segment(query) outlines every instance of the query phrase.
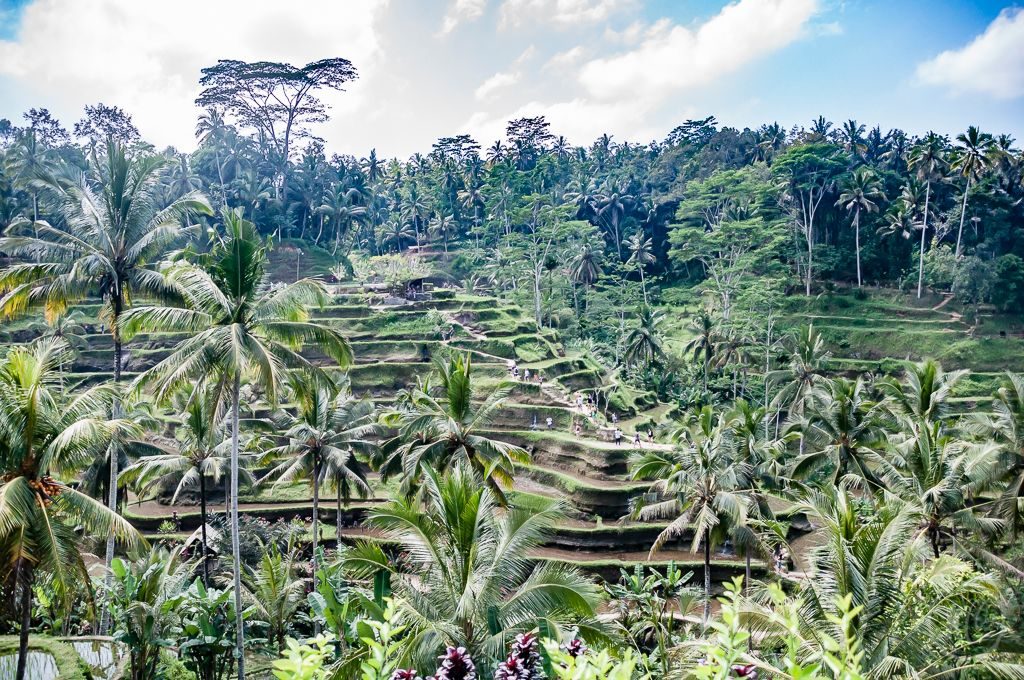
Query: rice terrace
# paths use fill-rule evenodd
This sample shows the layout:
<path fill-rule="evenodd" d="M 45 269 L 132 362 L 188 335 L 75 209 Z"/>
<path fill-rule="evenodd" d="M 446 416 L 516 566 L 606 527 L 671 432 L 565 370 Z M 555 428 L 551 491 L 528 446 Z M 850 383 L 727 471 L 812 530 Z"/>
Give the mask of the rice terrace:
<path fill-rule="evenodd" d="M 1024 9 L 1005 3 L 760 0 L 666 3 L 649 0 L 491 0 L 246 3 L 14 0 L 0 3 L 0 620 L 0 680 L 664 680 L 688 678 L 980 680 L 1024 678 L 1024 151 Z"/>

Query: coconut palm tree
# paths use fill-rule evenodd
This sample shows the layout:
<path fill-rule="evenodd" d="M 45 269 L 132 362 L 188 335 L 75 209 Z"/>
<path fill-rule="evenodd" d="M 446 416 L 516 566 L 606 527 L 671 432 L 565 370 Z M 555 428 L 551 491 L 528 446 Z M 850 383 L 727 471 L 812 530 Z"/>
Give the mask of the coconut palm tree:
<path fill-rule="evenodd" d="M 836 203 L 854 214 L 853 221 L 855 232 L 855 239 L 858 288 L 862 285 L 860 250 L 860 218 L 862 210 L 867 213 L 878 211 L 877 201 L 885 200 L 881 182 L 875 173 L 866 166 L 861 166 L 855 170 L 841 187 L 842 192 Z"/>
<path fill-rule="evenodd" d="M 861 654 L 854 658 L 863 678 L 916 678 L 933 680 L 978 672 L 980 677 L 1018 678 L 1024 676 L 1024 668 L 1010 658 L 979 651 L 976 640 L 962 633 L 967 620 L 980 602 L 991 601 L 997 592 L 994 578 L 951 556 L 929 560 L 927 546 L 915 539 L 921 521 L 917 508 L 894 498 L 877 507 L 860 502 L 859 494 L 843 485 L 804 492 L 796 509 L 806 514 L 820 530 L 824 540 L 807 555 L 809 566 L 798 591 L 800 644 L 798 654 L 801 659 L 822 658 L 827 640 L 857 639 Z M 760 605 L 750 602 L 747 613 L 756 636 L 784 633 L 769 621 Z M 846 597 L 857 613 L 852 617 L 842 617 L 839 602 Z"/>
<path fill-rule="evenodd" d="M 651 560 L 667 543 L 692 532 L 691 550 L 695 552 L 703 547 L 705 597 L 703 623 L 707 627 L 711 598 L 710 561 L 712 545 L 722 543 L 734 528 L 746 524 L 750 501 L 747 491 L 751 474 L 750 465 L 737 459 L 733 433 L 723 415 L 715 413 L 709 405 L 699 411 L 688 414 L 682 425 L 672 434 L 677 444 L 671 451 L 645 450 L 634 453 L 630 460 L 631 478 L 655 480 L 651 490 L 665 500 L 638 505 L 633 514 L 641 520 L 670 519 L 670 524 L 659 534 L 650 551 Z"/>
<path fill-rule="evenodd" d="M 922 532 L 927 536 L 935 557 L 939 558 L 942 542 L 947 539 L 955 541 L 958 534 L 981 533 L 990 536 L 996 533 L 1002 525 L 1000 520 L 980 517 L 970 505 L 969 500 L 993 488 L 1002 474 L 1000 450 L 995 446 L 972 447 L 958 440 L 944 430 L 941 422 L 923 421 L 910 434 L 894 436 L 889 449 L 890 456 L 877 460 L 881 476 L 892 493 L 917 509 L 921 519 Z"/>
<path fill-rule="evenodd" d="M 989 167 L 995 152 L 998 148 L 991 134 L 983 133 L 975 126 L 970 126 L 966 132 L 957 136 L 958 145 L 949 168 L 965 179 L 965 183 L 955 253 L 957 259 L 961 258 L 961 242 L 966 213 L 967 201 L 972 182 L 977 180 L 985 169 Z"/>
<path fill-rule="evenodd" d="M 887 432 L 895 430 L 895 420 L 883 405 L 871 400 L 869 384 L 861 377 L 851 380 L 838 377 L 812 387 L 807 396 L 806 416 L 797 424 L 806 443 L 806 452 L 793 461 L 791 475 L 795 479 L 806 479 L 824 468 L 828 482 L 835 484 L 849 476 L 862 480 L 877 490 L 883 486 L 877 475 L 875 463 L 883 454 Z"/>
<path fill-rule="evenodd" d="M 595 197 L 597 207 L 596 214 L 604 223 L 614 242 L 619 260 L 622 261 L 622 240 L 620 236 L 620 229 L 622 221 L 627 213 L 631 208 L 635 200 L 634 196 L 628 193 L 628 189 L 625 185 L 609 184 L 602 192 Z"/>
<path fill-rule="evenodd" d="M 424 466 L 422 502 L 402 497 L 370 512 L 365 523 L 396 543 L 406 558 L 398 561 L 389 558 L 379 543 L 361 542 L 343 556 L 343 565 L 357 577 L 367 578 L 382 572 L 390 575 L 392 589 L 410 627 L 408 638 L 413 658 L 429 661 L 448 646 L 469 649 L 482 677 L 489 677 L 515 635 L 541 627 L 554 635 L 575 627 L 585 636 L 606 632 L 595 617 L 602 598 L 599 587 L 574 567 L 553 562 L 530 560 L 530 554 L 541 546 L 546 536 L 564 517 L 561 503 L 552 499 L 535 499 L 528 505 L 509 507 L 469 467 L 456 463 L 443 477 L 428 466 Z"/>
<path fill-rule="evenodd" d="M 353 488 L 362 499 L 373 493 L 366 479 L 366 469 L 355 453 L 370 456 L 376 445 L 371 439 L 380 430 L 375 420 L 372 402 L 355 400 L 349 392 L 332 385 L 309 384 L 304 381 L 293 381 L 293 391 L 298 397 L 299 407 L 290 427 L 283 434 L 287 442 L 268 451 L 268 456 L 279 461 L 263 479 L 276 478 L 275 484 L 290 483 L 300 479 L 308 479 L 312 486 L 312 547 L 313 551 L 312 578 L 316 583 L 317 555 L 319 540 L 319 506 L 321 485 L 329 478 L 337 489 L 339 507 L 338 527 L 340 527 L 340 504 L 343 496 L 347 503 Z"/>
<path fill-rule="evenodd" d="M 996 514 L 1009 524 L 1015 533 L 1019 533 L 1024 516 L 1021 510 L 1021 500 L 1024 496 L 1024 375 L 1008 373 L 992 401 L 992 413 L 978 413 L 968 414 L 962 423 L 965 430 L 979 437 L 984 445 L 990 442 L 999 447 L 1004 461 L 999 465 L 1004 472 L 1003 476 L 1005 487 L 996 505 Z"/>
<path fill-rule="evenodd" d="M 176 505 L 182 493 L 198 489 L 200 509 L 203 584 L 209 586 L 207 523 L 208 483 L 215 487 L 230 471 L 230 445 L 229 426 L 223 406 L 211 385 L 204 385 L 197 389 L 176 394 L 175 405 L 180 414 L 180 422 L 175 429 L 177 451 L 142 457 L 123 471 L 119 481 L 132 487 L 141 499 L 154 491 L 174 485 L 170 503 Z M 238 473 L 251 483 L 252 479 L 247 466 L 242 466 Z"/>
<path fill-rule="evenodd" d="M 510 386 L 502 386 L 480 395 L 473 385 L 472 361 L 469 354 L 454 353 L 447 359 L 435 359 L 434 379 L 411 389 L 405 404 L 397 406 L 382 416 L 382 423 L 398 430 L 397 436 L 384 444 L 376 466 L 384 480 L 401 474 L 403 494 L 413 496 L 427 467 L 446 470 L 456 463 L 465 463 L 483 479 L 499 504 L 506 505 L 507 499 L 502 488 L 512 486 L 515 463 L 529 463 L 530 455 L 520 447 L 489 437 L 483 430 L 491 423 L 510 391 Z"/>
<path fill-rule="evenodd" d="M 919 257 L 919 276 L 917 294 L 919 300 L 922 294 L 925 235 L 927 231 L 932 182 L 942 181 L 947 164 L 946 151 L 947 142 L 946 138 L 930 131 L 926 136 L 911 148 L 908 160 L 908 167 L 914 170 L 920 180 L 925 182 L 925 198 Z"/>
<path fill-rule="evenodd" d="M 576 287 L 582 285 L 585 290 L 596 283 L 602 272 L 601 268 L 602 248 L 591 239 L 585 239 L 579 244 L 569 260 L 569 275 L 574 284 L 574 302 L 576 294 Z M 586 312 L 588 297 L 584 296 L 584 310 Z"/>
<path fill-rule="evenodd" d="M 11 347 L 0 361 L 0 560 L 7 574 L 13 574 L 13 589 L 21 588 L 21 623 L 17 680 L 24 680 L 32 605 L 32 579 L 37 574 L 48 574 L 55 594 L 69 607 L 75 581 L 89 583 L 76 527 L 101 536 L 112 534 L 132 548 L 144 544 L 143 538 L 121 516 L 60 479 L 73 479 L 77 472 L 114 441 L 126 441 L 139 434 L 133 423 L 108 419 L 107 414 L 114 395 L 112 388 L 100 386 L 67 398 L 57 388 L 59 363 L 68 360 L 69 347 L 61 340 L 47 339 L 28 347 Z"/>
<path fill-rule="evenodd" d="M 663 315 L 646 306 L 638 313 L 638 325 L 631 330 L 627 336 L 624 357 L 625 364 L 642 364 L 648 366 L 661 360 L 665 356 L 659 331 L 659 327 L 663 320 Z"/>
<path fill-rule="evenodd" d="M 114 382 L 119 383 L 123 364 L 119 320 L 134 298 L 142 295 L 156 297 L 169 294 L 160 276 L 148 267 L 187 233 L 182 224 L 195 215 L 212 213 L 206 198 L 197 192 L 188 192 L 161 208 L 157 196 L 161 173 L 168 159 L 160 156 L 129 156 L 125 147 L 111 140 L 107 142 L 102 166 L 94 161 L 87 173 L 69 169 L 65 175 L 49 177 L 45 185 L 47 197 L 58 220 L 54 222 L 13 223 L 0 241 L 0 250 L 10 255 L 32 257 L 36 262 L 11 265 L 0 273 L 0 311 L 8 316 L 24 312 L 30 307 L 44 306 L 48 317 L 64 312 L 71 303 L 95 294 L 104 301 L 101 315 L 113 339 Z M 108 508 L 117 511 L 118 456 L 111 450 Z M 108 570 L 113 558 L 114 538 L 109 536 L 105 560 Z M 107 615 L 101 617 L 101 633 L 106 631 Z"/>
<path fill-rule="evenodd" d="M 249 568 L 244 580 L 247 603 L 253 609 L 252 616 L 267 627 L 267 638 L 279 651 L 283 649 L 289 626 L 306 604 L 307 579 L 298 576 L 295 560 L 298 550 L 289 544 L 283 552 L 274 541 L 262 546 L 262 556 L 257 566 Z"/>
<path fill-rule="evenodd" d="M 921 423 L 928 423 L 940 420 L 948 414 L 949 407 L 948 400 L 957 383 L 970 372 L 964 369 L 948 372 L 943 370 L 942 365 L 932 359 L 908 366 L 901 379 L 887 379 L 879 382 L 879 388 L 888 401 L 888 408 L 903 419 L 908 429 L 914 429 Z"/>
<path fill-rule="evenodd" d="M 636 232 L 627 239 L 627 247 L 630 253 L 628 263 L 634 265 L 637 269 L 640 275 L 641 284 L 645 306 L 649 305 L 647 295 L 644 272 L 646 266 L 655 262 L 655 257 L 652 251 L 652 242 L 650 238 L 645 238 L 643 232 Z"/>
<path fill-rule="evenodd" d="M 136 307 L 122 318 L 121 331 L 128 337 L 143 328 L 189 333 L 166 358 L 137 379 L 137 386 L 152 386 L 159 401 L 187 386 L 213 381 L 219 398 L 231 406 L 231 524 L 239 679 L 244 679 L 244 635 L 242 613 L 238 523 L 239 454 L 239 394 L 243 379 L 257 385 L 271 404 L 276 404 L 290 370 L 298 370 L 327 385 L 329 379 L 325 372 L 295 351 L 303 342 L 314 342 L 322 353 L 344 367 L 353 360 L 350 345 L 337 330 L 309 320 L 308 307 L 326 303 L 327 294 L 321 282 L 307 278 L 272 290 L 266 282 L 267 247 L 252 223 L 244 219 L 240 210 L 222 212 L 226 237 L 209 255 L 203 268 L 185 263 L 171 268 L 164 278 L 183 300 L 182 307 Z"/>
<path fill-rule="evenodd" d="M 832 356 L 825 346 L 824 340 L 811 324 L 799 329 L 795 336 L 788 364 L 785 368 L 769 372 L 766 379 L 776 384 L 783 383 L 772 403 L 777 414 L 785 406 L 791 415 L 800 415 L 803 411 L 805 399 L 814 387 L 828 380 L 826 373 L 827 360 Z"/>
<path fill-rule="evenodd" d="M 703 367 L 703 389 L 707 393 L 709 371 L 710 365 L 717 352 L 718 334 L 716 320 L 710 309 L 704 308 L 691 319 L 690 327 L 695 336 L 683 347 L 684 354 L 692 354 L 694 362 L 702 359 Z"/>

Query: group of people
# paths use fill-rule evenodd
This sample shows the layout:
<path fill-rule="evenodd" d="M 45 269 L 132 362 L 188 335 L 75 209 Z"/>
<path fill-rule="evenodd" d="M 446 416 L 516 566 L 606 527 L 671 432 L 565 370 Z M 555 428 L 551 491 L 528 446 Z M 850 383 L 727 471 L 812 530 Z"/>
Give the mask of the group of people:
<path fill-rule="evenodd" d="M 516 360 L 508 360 L 507 365 L 509 375 L 513 380 L 527 382 L 531 382 L 531 372 L 529 368 L 525 368 L 521 372 Z M 532 374 L 533 382 L 539 385 L 543 386 L 545 379 L 542 373 L 538 370 Z"/>
<path fill-rule="evenodd" d="M 592 395 L 585 395 L 580 391 L 576 396 L 576 408 L 586 416 L 592 419 L 596 419 L 597 415 L 597 404 Z M 623 432 L 618 424 L 619 420 L 617 413 L 613 412 L 611 415 L 611 421 L 614 427 L 612 438 L 614 442 L 617 446 L 622 444 L 623 436 Z M 636 430 L 634 433 L 632 443 L 635 448 L 642 448 L 643 444 L 640 431 Z M 574 433 L 577 437 L 581 436 L 582 429 L 579 420 L 574 423 Z M 650 444 L 654 442 L 654 433 L 652 428 L 648 427 L 647 432 L 647 440 Z"/>

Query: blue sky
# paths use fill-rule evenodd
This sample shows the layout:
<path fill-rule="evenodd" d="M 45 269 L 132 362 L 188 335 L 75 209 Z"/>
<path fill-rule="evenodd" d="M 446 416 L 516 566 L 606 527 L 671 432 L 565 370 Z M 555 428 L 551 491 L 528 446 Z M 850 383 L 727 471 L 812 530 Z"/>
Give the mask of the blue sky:
<path fill-rule="evenodd" d="M 1006 2 L 835 0 L 364 0 L 236 1 L 232 0 L 0 0 L 0 116 L 15 120 L 30 106 L 48 107 L 70 127 L 86 104 L 102 101 L 129 109 L 144 135 L 157 144 L 191 148 L 199 70 L 219 58 L 270 59 L 302 63 L 331 55 L 352 59 L 362 76 L 347 92 L 328 95 L 333 121 L 316 129 L 333 151 L 363 155 L 373 146 L 382 154 L 405 156 L 428 147 L 438 136 L 470 131 L 485 145 L 501 134 L 508 117 L 543 114 L 574 143 L 587 143 L 604 130 L 619 140 L 646 141 L 660 137 L 685 118 L 715 115 L 722 123 L 742 127 L 776 120 L 788 127 L 822 114 L 836 122 L 852 117 L 868 125 L 957 133 L 971 124 L 1024 139 L 1024 7 Z"/>

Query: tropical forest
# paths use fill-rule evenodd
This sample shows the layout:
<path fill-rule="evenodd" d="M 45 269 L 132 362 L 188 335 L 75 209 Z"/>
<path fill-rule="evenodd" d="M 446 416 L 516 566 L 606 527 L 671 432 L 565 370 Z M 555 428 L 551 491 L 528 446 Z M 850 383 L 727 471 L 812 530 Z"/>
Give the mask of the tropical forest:
<path fill-rule="evenodd" d="M 331 56 L 305 63 L 221 59 L 196 72 L 194 143 L 188 150 L 151 143 L 128 107 L 91 102 L 77 121 L 34 106 L 0 124 L 0 678 L 101 680 L 662 680 L 690 678 L 979 680 L 1024 678 L 1024 152 L 1010 133 L 973 124 L 932 132 L 822 116 L 733 127 L 712 117 L 680 117 L 666 135 L 643 143 L 608 134 L 571 141 L 546 114 L 511 117 L 496 141 L 454 131 L 408 156 L 340 152 L 318 135 L 324 124 L 348 115 L 324 103 L 361 78 L 359 62 Z"/>

